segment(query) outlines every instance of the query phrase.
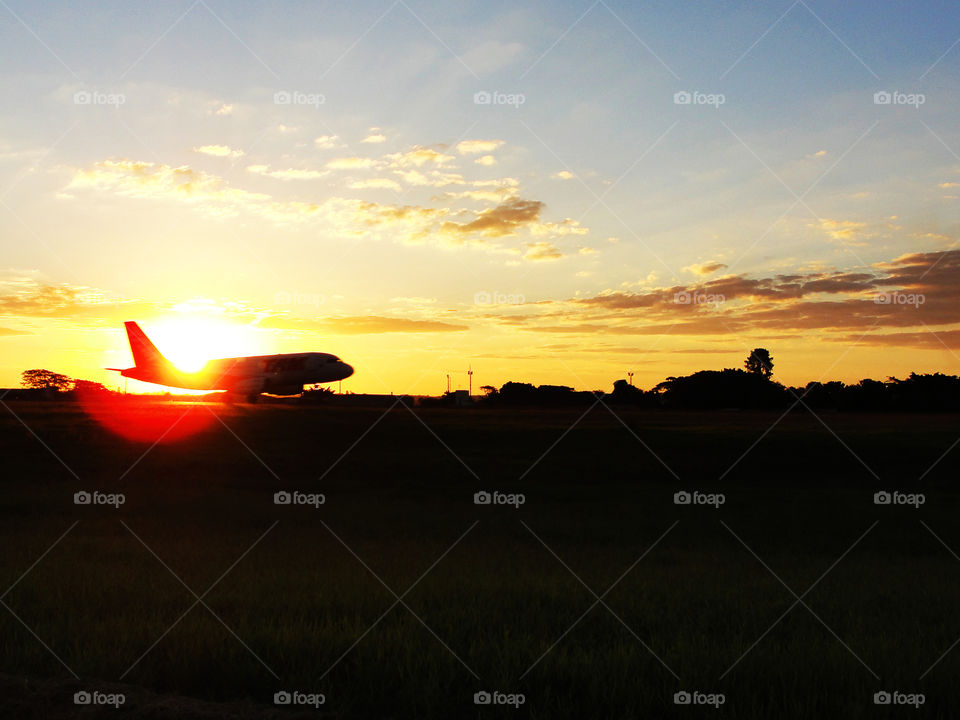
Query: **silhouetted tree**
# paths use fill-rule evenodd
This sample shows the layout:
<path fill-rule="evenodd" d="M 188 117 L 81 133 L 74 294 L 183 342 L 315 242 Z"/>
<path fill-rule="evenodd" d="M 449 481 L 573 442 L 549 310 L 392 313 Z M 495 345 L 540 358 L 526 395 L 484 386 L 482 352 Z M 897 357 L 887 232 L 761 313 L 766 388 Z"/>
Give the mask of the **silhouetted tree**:
<path fill-rule="evenodd" d="M 768 350 L 764 348 L 754 348 L 744 363 L 745 370 L 751 373 L 761 375 L 766 378 L 771 377 L 773 365 L 773 360 Z"/>
<path fill-rule="evenodd" d="M 485 385 L 480 387 L 481 391 L 488 397 L 495 395 L 497 391 L 496 387 L 491 385 Z"/>
<path fill-rule="evenodd" d="M 644 392 L 639 388 L 629 384 L 626 380 L 621 379 L 614 382 L 613 387 L 613 391 L 610 396 L 611 400 L 616 403 L 633 404 L 640 404 L 644 398 Z"/>
<path fill-rule="evenodd" d="M 71 379 L 67 376 L 44 369 L 31 369 L 23 372 L 21 376 L 21 383 L 25 388 L 36 389 L 50 389 L 60 392 L 67 390 L 71 383 Z"/>
<path fill-rule="evenodd" d="M 109 391 L 103 384 L 91 381 L 79 379 L 73 380 L 73 391 L 80 394 L 101 393 L 107 393 Z"/>
<path fill-rule="evenodd" d="M 770 380 L 763 374 L 728 368 L 720 371 L 699 371 L 689 376 L 672 377 L 657 385 L 651 392 L 657 395 L 662 406 L 673 408 L 747 408 L 766 409 L 786 406 L 789 398 L 786 388 Z"/>

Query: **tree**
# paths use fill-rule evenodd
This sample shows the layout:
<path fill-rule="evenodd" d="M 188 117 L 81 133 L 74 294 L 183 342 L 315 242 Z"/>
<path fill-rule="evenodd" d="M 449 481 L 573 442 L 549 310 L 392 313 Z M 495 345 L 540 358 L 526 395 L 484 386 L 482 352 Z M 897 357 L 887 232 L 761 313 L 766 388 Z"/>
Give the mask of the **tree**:
<path fill-rule="evenodd" d="M 73 388 L 74 392 L 82 394 L 101 393 L 105 393 L 110 392 L 103 384 L 91 381 L 81 379 L 73 380 Z"/>
<path fill-rule="evenodd" d="M 21 383 L 25 388 L 36 389 L 51 389 L 59 392 L 67 390 L 71 383 L 71 379 L 67 376 L 44 369 L 30 369 L 22 373 Z"/>
<path fill-rule="evenodd" d="M 745 369 L 751 373 L 760 375 L 769 379 L 772 374 L 773 360 L 768 350 L 764 348 L 754 348 L 751 352 L 744 364 Z"/>

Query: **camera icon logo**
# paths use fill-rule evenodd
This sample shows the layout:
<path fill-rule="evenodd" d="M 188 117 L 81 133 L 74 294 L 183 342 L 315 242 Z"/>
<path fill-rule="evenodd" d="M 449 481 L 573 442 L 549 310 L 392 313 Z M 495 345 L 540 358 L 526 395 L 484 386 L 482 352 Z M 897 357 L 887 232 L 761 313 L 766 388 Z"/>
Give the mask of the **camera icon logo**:
<path fill-rule="evenodd" d="M 686 305 L 691 304 L 692 298 L 691 293 L 687 291 L 681 291 L 674 294 L 674 304 L 682 304 Z"/>
<path fill-rule="evenodd" d="M 92 698 L 91 694 L 87 691 L 79 691 L 73 694 L 73 699 L 74 703 L 78 705 L 87 705 L 91 704 Z"/>
<path fill-rule="evenodd" d="M 88 91 L 76 91 L 73 96 L 73 100 L 74 104 L 81 105 L 87 105 L 91 104 L 92 100 L 92 94 Z"/>
<path fill-rule="evenodd" d="M 891 104 L 892 100 L 892 96 L 890 92 L 886 91 L 879 91 L 874 93 L 873 98 L 875 105 L 887 105 Z"/>
<path fill-rule="evenodd" d="M 874 494 L 874 504 L 879 505 L 889 505 L 892 501 L 892 497 L 890 493 L 886 491 L 880 491 Z"/>
<path fill-rule="evenodd" d="M 479 91 L 473 94 L 473 100 L 474 104 L 481 105 L 487 105 L 491 104 L 492 100 L 492 96 L 490 92 L 486 91 Z"/>
<path fill-rule="evenodd" d="M 674 494 L 674 503 L 678 505 L 686 505 L 691 504 L 692 498 L 691 494 L 687 491 L 679 491 Z"/>
<path fill-rule="evenodd" d="M 491 294 L 485 291 L 481 291 L 474 294 L 474 303 L 478 305 L 487 305 L 491 304 L 492 300 Z"/>
<path fill-rule="evenodd" d="M 686 91 L 679 91 L 674 94 L 673 98 L 674 104 L 683 105 L 691 104 L 692 100 L 692 96 L 690 92 Z"/>
<path fill-rule="evenodd" d="M 273 94 L 275 95 L 273 97 L 274 104 L 281 105 L 287 105 L 291 104 L 292 97 L 290 92 L 286 91 L 280 91 Z"/>
<path fill-rule="evenodd" d="M 73 498 L 75 504 L 80 505 L 86 505 L 91 504 L 92 498 L 91 494 L 87 491 L 79 491 L 74 494 Z"/>
<path fill-rule="evenodd" d="M 290 693 L 286 691 L 279 691 L 274 694 L 274 703 L 277 705 L 289 705 L 292 701 L 292 697 Z"/>
<path fill-rule="evenodd" d="M 691 704 L 692 700 L 691 694 L 687 691 L 679 691 L 674 694 L 673 699 L 675 704 L 680 705 L 687 705 Z"/>
<path fill-rule="evenodd" d="M 479 505 L 486 505 L 491 504 L 492 500 L 492 495 L 487 491 L 480 491 L 474 494 L 474 504 Z"/>
<path fill-rule="evenodd" d="M 480 691 L 475 693 L 473 697 L 474 703 L 477 705 L 489 705 L 492 701 L 492 697 L 490 693 L 486 691 Z"/>
<path fill-rule="evenodd" d="M 874 693 L 873 698 L 874 704 L 881 705 L 887 705 L 891 704 L 892 698 L 891 694 L 887 691 L 881 691 Z"/>
<path fill-rule="evenodd" d="M 279 505 L 287 505 L 291 504 L 292 500 L 292 495 L 287 491 L 279 491 L 274 494 L 274 504 Z"/>

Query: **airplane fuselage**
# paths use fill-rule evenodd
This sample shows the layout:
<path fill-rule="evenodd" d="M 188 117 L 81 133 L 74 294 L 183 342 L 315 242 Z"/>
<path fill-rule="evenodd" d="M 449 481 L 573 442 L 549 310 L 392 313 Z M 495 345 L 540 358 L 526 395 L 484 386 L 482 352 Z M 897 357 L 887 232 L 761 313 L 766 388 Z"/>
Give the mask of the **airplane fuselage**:
<path fill-rule="evenodd" d="M 279 395 L 291 395 L 300 393 L 304 385 L 342 380 L 353 374 L 353 368 L 335 356 L 324 353 L 294 353 L 288 354 L 217 359 L 209 361 L 200 371 L 186 372 L 170 366 L 162 367 L 136 367 L 125 369 L 120 372 L 122 376 L 146 382 L 179 388 L 197 390 L 226 391 L 240 394 L 267 393 Z"/>
<path fill-rule="evenodd" d="M 259 394 L 292 395 L 299 394 L 305 385 L 338 381 L 353 375 L 353 368 L 332 354 L 315 352 L 239 357 L 209 360 L 200 370 L 193 372 L 181 371 L 162 355 L 134 321 L 127 321 L 125 325 L 135 365 L 127 369 L 111 368 L 120 372 L 121 376 L 149 383 L 192 390 L 222 391 L 254 397 Z"/>

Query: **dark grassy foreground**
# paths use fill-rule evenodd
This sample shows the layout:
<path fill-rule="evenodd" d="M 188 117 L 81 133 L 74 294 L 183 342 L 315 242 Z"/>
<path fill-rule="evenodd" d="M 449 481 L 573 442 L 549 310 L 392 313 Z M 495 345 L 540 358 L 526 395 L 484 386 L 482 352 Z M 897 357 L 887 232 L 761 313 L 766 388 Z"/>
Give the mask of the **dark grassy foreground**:
<path fill-rule="evenodd" d="M 128 692 L 127 704 L 107 717 L 218 717 L 293 717 L 271 703 L 278 689 L 324 694 L 327 702 L 310 716 L 381 718 L 448 717 L 674 717 L 722 715 L 735 718 L 948 717 L 960 703 L 960 646 L 929 669 L 960 636 L 960 562 L 931 532 L 960 554 L 957 492 L 960 445 L 918 480 L 960 436 L 957 416 L 823 415 L 825 423 L 880 477 L 879 481 L 815 417 L 787 416 L 721 480 L 730 467 L 777 420 L 778 414 L 616 411 L 626 425 L 598 405 L 567 432 L 584 410 L 394 410 L 132 403 L 108 411 L 129 427 L 146 416 L 164 427 L 186 411 L 197 433 L 159 445 L 125 440 L 97 425 L 79 406 L 16 402 L 1 410 L 0 593 L 4 592 L 0 621 L 3 717 L 95 717 L 98 710 L 73 706 L 71 693 L 84 688 Z M 726 493 L 726 504 L 719 509 L 673 505 L 673 492 L 682 489 Z M 926 493 L 922 508 L 874 506 L 873 493 L 881 488 Z M 873 693 L 882 689 L 925 693 L 923 708 L 874 706 Z M 284 489 L 325 493 L 320 509 L 273 505 L 273 492 Z M 721 709 L 674 706 L 673 693 L 682 689 L 725 694 Z M 526 494 L 521 509 L 473 505 L 473 493 L 482 489 Z M 73 493 L 82 489 L 126 494 L 121 508 L 74 506 Z M 473 704 L 477 690 L 525 694 L 520 710 Z M 78 477 L 74 477 L 10 411 L 14 412 Z M 32 568 L 33 563 L 71 526 L 66 536 Z"/>

